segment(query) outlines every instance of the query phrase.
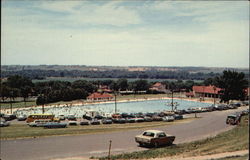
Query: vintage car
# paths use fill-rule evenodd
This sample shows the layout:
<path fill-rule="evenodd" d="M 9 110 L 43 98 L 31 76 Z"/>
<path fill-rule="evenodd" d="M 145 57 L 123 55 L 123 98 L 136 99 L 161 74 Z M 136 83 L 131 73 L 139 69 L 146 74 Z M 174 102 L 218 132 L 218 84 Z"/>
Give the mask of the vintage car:
<path fill-rule="evenodd" d="M 164 122 L 173 122 L 175 120 L 174 116 L 166 116 L 162 118 Z"/>
<path fill-rule="evenodd" d="M 175 136 L 170 135 L 165 133 L 165 132 L 157 130 L 145 130 L 141 135 L 137 135 L 135 138 L 135 141 L 141 146 L 145 145 L 157 147 L 164 145 L 171 145 L 175 139 Z"/>
<path fill-rule="evenodd" d="M 102 124 L 112 124 L 112 122 L 113 124 L 112 119 L 103 119 L 102 122 Z"/>
<path fill-rule="evenodd" d="M 31 127 L 44 127 L 45 124 L 49 122 L 53 122 L 50 120 L 46 120 L 42 119 L 40 120 L 36 120 L 27 124 Z"/>
<path fill-rule="evenodd" d="M 72 126 L 76 126 L 77 125 L 77 121 L 75 120 L 70 120 L 72 121 L 68 121 L 68 125 Z"/>
<path fill-rule="evenodd" d="M 241 115 L 239 114 L 233 114 L 228 116 L 227 115 L 226 124 L 235 125 L 240 123 L 241 119 Z"/>
<path fill-rule="evenodd" d="M 45 124 L 42 126 L 45 128 L 66 128 L 67 127 L 67 123 L 53 122 L 49 122 Z"/>
<path fill-rule="evenodd" d="M 80 121 L 80 125 L 89 125 L 90 123 L 88 120 L 84 119 Z"/>
<path fill-rule="evenodd" d="M 76 121 L 76 119 L 75 115 L 68 115 L 67 119 L 72 121 Z"/>
<path fill-rule="evenodd" d="M 17 117 L 17 120 L 20 121 L 24 121 L 28 118 L 27 117 L 26 115 L 21 115 Z"/>
<path fill-rule="evenodd" d="M 6 127 L 10 125 L 10 122 L 3 120 L 5 119 L 0 119 L 0 127 Z"/>

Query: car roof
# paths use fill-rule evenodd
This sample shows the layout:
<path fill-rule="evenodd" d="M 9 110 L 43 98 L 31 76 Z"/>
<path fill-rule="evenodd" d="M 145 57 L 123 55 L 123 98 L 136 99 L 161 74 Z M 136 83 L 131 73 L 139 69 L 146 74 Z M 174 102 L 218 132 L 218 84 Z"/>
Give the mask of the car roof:
<path fill-rule="evenodd" d="M 143 132 L 149 132 L 158 133 L 162 133 L 164 131 L 156 130 L 147 130 Z"/>

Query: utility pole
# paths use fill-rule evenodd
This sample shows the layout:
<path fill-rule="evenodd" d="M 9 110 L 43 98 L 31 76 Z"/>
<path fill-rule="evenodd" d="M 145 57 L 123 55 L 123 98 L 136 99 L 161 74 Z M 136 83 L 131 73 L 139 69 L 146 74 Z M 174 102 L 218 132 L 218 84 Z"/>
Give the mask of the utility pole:
<path fill-rule="evenodd" d="M 111 147 L 112 141 L 110 139 L 109 143 L 110 141 L 109 148 L 108 159 L 110 160 L 111 158 L 111 153 L 110 155 L 111 151 Z"/>
<path fill-rule="evenodd" d="M 173 90 L 171 90 L 172 92 L 172 102 L 171 104 L 172 108 L 172 112 L 174 107 L 173 98 Z"/>
<path fill-rule="evenodd" d="M 115 99 L 115 113 L 117 113 L 117 106 L 116 95 L 116 91 L 114 92 L 115 94 L 114 93 Z"/>
<path fill-rule="evenodd" d="M 216 87 L 215 86 L 213 87 L 214 91 L 214 96 L 213 94 L 214 100 L 214 107 L 215 105 L 215 95 Z"/>

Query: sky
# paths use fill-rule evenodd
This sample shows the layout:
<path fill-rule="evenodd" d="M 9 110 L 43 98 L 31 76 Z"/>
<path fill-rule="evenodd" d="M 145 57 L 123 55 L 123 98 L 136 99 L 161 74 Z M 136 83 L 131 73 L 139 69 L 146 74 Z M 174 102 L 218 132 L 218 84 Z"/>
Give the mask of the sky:
<path fill-rule="evenodd" d="M 191 66 L 222 67 L 249 68 L 249 1 L 155 1 L 145 0 L 113 1 L 109 0 L 105 1 L 98 0 L 90 1 L 84 0 L 80 1 L 74 0 L 41 1 L 37 0 L 2 0 L 1 35 L 1 65 L 38 65 L 42 64 L 53 65 L 95 65 L 118 66 Z"/>

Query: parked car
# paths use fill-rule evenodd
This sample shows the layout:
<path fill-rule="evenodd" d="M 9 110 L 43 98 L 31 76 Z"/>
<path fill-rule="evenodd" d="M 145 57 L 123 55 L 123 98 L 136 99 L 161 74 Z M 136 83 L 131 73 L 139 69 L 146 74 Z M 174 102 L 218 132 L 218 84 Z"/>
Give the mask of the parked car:
<path fill-rule="evenodd" d="M 104 117 L 100 115 L 97 115 L 93 118 L 96 119 L 100 120 L 104 118 Z"/>
<path fill-rule="evenodd" d="M 20 115 L 22 116 L 18 116 L 17 119 L 19 121 L 24 121 L 28 118 L 27 117 L 26 115 Z"/>
<path fill-rule="evenodd" d="M 235 125 L 240 123 L 241 119 L 241 115 L 239 114 L 233 114 L 228 116 L 227 115 L 226 124 Z"/>
<path fill-rule="evenodd" d="M 154 115 L 155 116 L 152 116 L 153 121 L 162 121 L 163 120 L 162 117 Z"/>
<path fill-rule="evenodd" d="M 129 118 L 131 117 L 127 118 L 126 119 L 126 123 L 135 123 L 135 118 Z"/>
<path fill-rule="evenodd" d="M 31 127 L 43 127 L 46 123 L 51 122 L 53 121 L 50 120 L 34 120 L 34 121 L 27 124 Z"/>
<path fill-rule="evenodd" d="M 144 122 L 144 118 L 135 118 L 135 122 L 141 123 L 139 122 Z"/>
<path fill-rule="evenodd" d="M 46 128 L 66 128 L 67 127 L 67 123 L 53 122 L 49 122 L 43 125 L 45 129 Z"/>
<path fill-rule="evenodd" d="M 219 104 L 218 106 L 217 104 L 216 110 L 222 111 L 223 110 L 230 109 L 226 106 L 228 105 L 223 104 Z"/>
<path fill-rule="evenodd" d="M 2 119 L 1 121 L 0 119 L 0 127 L 6 127 L 10 125 L 10 122 L 6 121 Z"/>
<path fill-rule="evenodd" d="M 249 114 L 249 110 L 248 109 L 246 110 L 241 111 L 241 115 L 243 116 L 244 115 L 248 115 Z"/>
<path fill-rule="evenodd" d="M 102 122 L 102 124 L 112 124 L 113 123 L 111 119 L 103 119 Z"/>
<path fill-rule="evenodd" d="M 174 119 L 174 116 L 166 116 L 162 118 L 164 122 L 170 122 L 174 121 L 175 117 Z"/>
<path fill-rule="evenodd" d="M 93 125 L 100 125 L 100 121 L 99 121 L 95 119 L 91 121 L 90 124 Z"/>
<path fill-rule="evenodd" d="M 178 120 L 183 119 L 183 115 L 176 114 L 172 116 L 175 118 L 173 119 Z"/>
<path fill-rule="evenodd" d="M 16 115 L 12 114 L 7 114 L 9 115 L 4 115 L 3 117 L 6 121 L 10 121 L 16 119 L 17 118 Z"/>
<path fill-rule="evenodd" d="M 231 104 L 229 104 L 228 107 L 230 109 L 237 109 L 238 107 L 239 106 L 234 103 Z"/>
<path fill-rule="evenodd" d="M 249 105 L 249 101 L 244 101 L 243 100 L 242 105 L 246 106 Z"/>
<path fill-rule="evenodd" d="M 91 123 L 87 120 L 82 120 L 81 122 L 80 120 L 80 125 L 89 125 Z"/>
<path fill-rule="evenodd" d="M 92 120 L 92 117 L 91 117 L 87 115 L 83 115 L 82 118 L 90 121 Z"/>
<path fill-rule="evenodd" d="M 0 113 L 0 119 L 2 116 L 3 118 L 5 114 L 4 113 Z"/>
<path fill-rule="evenodd" d="M 126 119 L 122 118 L 114 118 L 111 120 L 115 123 L 123 124 L 126 123 Z"/>
<path fill-rule="evenodd" d="M 58 118 L 60 120 L 65 120 L 67 118 L 63 115 L 59 115 Z"/>
<path fill-rule="evenodd" d="M 150 117 L 146 116 L 144 119 L 145 122 L 152 122 L 154 120 Z"/>
<path fill-rule="evenodd" d="M 76 120 L 72 120 L 68 122 L 68 125 L 75 126 L 77 125 L 77 121 Z"/>
<path fill-rule="evenodd" d="M 76 121 L 76 117 L 73 115 L 68 115 L 67 119 L 69 120 Z"/>
<path fill-rule="evenodd" d="M 140 135 L 135 136 L 135 140 L 140 146 L 147 145 L 151 146 L 158 147 L 162 145 L 171 145 L 175 139 L 175 136 L 167 134 L 165 132 L 157 130 L 146 130 Z"/>

